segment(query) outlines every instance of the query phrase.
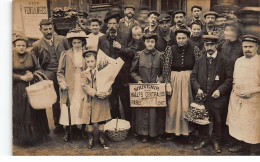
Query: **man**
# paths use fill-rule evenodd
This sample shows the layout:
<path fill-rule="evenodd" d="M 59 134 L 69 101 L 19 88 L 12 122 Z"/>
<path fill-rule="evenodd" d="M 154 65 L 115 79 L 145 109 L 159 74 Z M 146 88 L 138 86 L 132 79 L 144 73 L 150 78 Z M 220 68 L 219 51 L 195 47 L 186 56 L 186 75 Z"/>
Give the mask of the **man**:
<path fill-rule="evenodd" d="M 127 46 L 127 45 L 131 40 L 132 36 L 131 38 L 131 29 L 135 26 L 139 25 L 139 22 L 133 18 L 133 17 L 135 13 L 135 7 L 132 5 L 126 5 L 124 8 L 124 13 L 125 17 L 121 19 L 120 18 L 119 25 L 119 32 L 121 32 L 122 38 L 122 45 Z"/>
<path fill-rule="evenodd" d="M 216 20 L 219 16 L 219 14 L 213 11 L 209 11 L 204 14 L 205 21 L 205 25 L 203 29 L 203 35 L 215 35 L 219 36 L 218 43 L 218 47 L 220 47 L 223 43 L 225 39 L 224 38 L 224 30 L 220 30 L 216 25 Z"/>
<path fill-rule="evenodd" d="M 242 38 L 243 57 L 238 58 L 235 64 L 234 75 L 234 82 L 233 89 L 231 94 L 230 99 L 228 110 L 227 124 L 229 127 L 229 131 L 230 135 L 236 139 L 236 145 L 228 149 L 231 152 L 236 152 L 240 151 L 244 148 L 245 144 L 249 145 L 250 152 L 253 154 L 260 151 L 258 147 L 257 151 L 257 144 L 259 147 L 260 141 L 260 92 L 260 56 L 257 52 L 259 45 L 259 39 L 252 35 L 244 35 Z"/>
<path fill-rule="evenodd" d="M 229 95 L 232 85 L 232 75 L 233 69 L 231 64 L 229 60 L 223 55 L 219 54 L 217 50 L 217 46 L 218 36 L 212 35 L 203 35 L 204 45 L 206 53 L 199 58 L 195 64 L 190 79 L 194 97 L 195 96 L 202 97 L 206 94 L 206 100 L 203 102 L 211 117 L 213 122 L 213 128 L 211 140 L 214 149 L 217 153 L 221 153 L 220 141 L 222 132 L 221 125 L 221 118 L 223 109 L 227 107 Z M 200 149 L 207 145 L 209 141 L 209 125 L 199 125 L 199 129 L 200 139 L 198 143 L 194 147 L 195 150 Z"/>
<path fill-rule="evenodd" d="M 216 24 L 215 24 L 217 27 L 222 29 L 223 31 L 225 29 L 226 21 L 227 23 L 227 18 L 226 14 L 222 13 L 221 15 L 220 13 L 216 20 Z"/>
<path fill-rule="evenodd" d="M 80 27 L 87 35 L 91 33 L 91 29 L 89 29 L 88 25 L 87 27 L 87 22 L 88 14 L 85 12 L 78 12 L 78 18 L 76 22 L 79 28 Z"/>
<path fill-rule="evenodd" d="M 175 25 L 170 28 L 174 33 L 178 28 L 179 30 L 182 26 L 186 26 L 185 24 L 185 20 L 186 12 L 185 12 L 181 10 L 177 10 L 179 11 L 175 11 L 173 14 L 174 21 L 176 25 Z M 190 30 L 187 26 L 186 28 L 188 28 Z"/>
<path fill-rule="evenodd" d="M 44 37 L 34 43 L 33 44 L 33 51 L 36 56 L 38 59 L 42 69 L 43 69 L 48 78 L 54 82 L 54 87 L 56 92 L 58 96 L 57 102 L 53 105 L 53 116 L 55 128 L 54 131 L 55 134 L 63 131 L 63 126 L 59 124 L 60 114 L 59 92 L 59 87 L 57 79 L 57 73 L 58 63 L 60 58 L 61 52 L 62 52 L 69 49 L 68 41 L 65 37 L 54 34 L 54 29 L 52 21 L 45 19 L 43 19 L 40 23 L 40 30 Z"/>
<path fill-rule="evenodd" d="M 108 30 L 106 34 L 100 37 L 99 38 L 98 45 L 98 49 L 102 50 L 105 54 L 112 58 L 116 59 L 119 57 L 125 62 L 122 68 L 116 78 L 112 86 L 112 92 L 110 96 L 111 108 L 111 114 L 112 118 L 121 118 L 120 116 L 119 103 L 119 97 L 120 97 L 126 120 L 131 121 L 132 115 L 132 109 L 130 108 L 129 85 L 130 70 L 131 62 L 134 57 L 134 53 L 132 52 L 126 52 L 126 47 L 121 43 L 122 41 L 122 36 L 120 32 L 118 32 L 119 22 L 119 18 L 117 13 L 107 14 L 104 20 L 107 26 Z"/>
<path fill-rule="evenodd" d="M 200 15 L 201 17 L 202 7 L 201 6 L 195 5 L 191 7 L 192 16 L 193 16 L 189 23 L 188 24 L 189 27 L 191 27 L 191 24 L 196 20 L 201 21 L 201 23 L 204 27 L 205 23 L 201 18 Z"/>
<path fill-rule="evenodd" d="M 157 33 L 158 29 L 158 22 L 157 20 L 160 15 L 160 13 L 156 11 L 150 11 L 148 14 L 148 23 L 149 25 L 144 29 L 144 33 L 147 34 L 152 34 Z"/>
<path fill-rule="evenodd" d="M 156 42 L 156 49 L 161 52 L 164 52 L 167 46 L 171 46 L 175 44 L 176 44 L 176 40 L 174 32 L 171 29 L 170 31 L 171 20 L 171 16 L 167 14 L 163 14 L 161 15 L 160 15 L 158 20 L 159 26 L 159 28 L 157 32 L 158 38 L 158 40 Z"/>

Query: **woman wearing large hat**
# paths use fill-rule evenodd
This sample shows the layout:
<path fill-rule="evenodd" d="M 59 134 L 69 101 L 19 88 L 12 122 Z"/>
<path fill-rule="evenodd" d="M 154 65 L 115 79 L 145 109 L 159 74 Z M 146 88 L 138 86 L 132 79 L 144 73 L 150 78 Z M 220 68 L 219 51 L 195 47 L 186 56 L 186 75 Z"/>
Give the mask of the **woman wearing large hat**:
<path fill-rule="evenodd" d="M 66 37 L 71 47 L 72 48 L 62 53 L 60 59 L 57 73 L 57 77 L 60 88 L 60 97 L 61 109 L 60 124 L 65 125 L 66 127 L 65 135 L 62 139 L 66 142 L 71 140 L 69 132 L 69 128 L 68 109 L 66 105 L 66 101 L 69 100 L 70 104 L 71 125 L 76 125 L 85 124 L 87 119 L 85 117 L 84 110 L 80 109 L 82 90 L 80 82 L 80 74 L 86 67 L 84 59 L 82 55 L 85 50 L 87 36 L 83 30 L 79 29 L 75 29 L 68 32 Z M 84 126 L 82 130 L 84 132 Z"/>
<path fill-rule="evenodd" d="M 13 74 L 12 72 L 13 80 L 13 139 L 15 143 L 17 142 L 23 145 L 25 144 L 28 145 L 34 144 L 50 133 L 48 122 L 45 109 L 37 110 L 32 108 L 27 97 L 25 88 L 31 83 L 36 82 L 33 73 L 36 71 L 41 71 L 41 68 L 39 64 L 35 55 L 27 51 L 28 45 L 28 39 L 24 36 L 20 35 L 16 35 L 13 41 Z"/>

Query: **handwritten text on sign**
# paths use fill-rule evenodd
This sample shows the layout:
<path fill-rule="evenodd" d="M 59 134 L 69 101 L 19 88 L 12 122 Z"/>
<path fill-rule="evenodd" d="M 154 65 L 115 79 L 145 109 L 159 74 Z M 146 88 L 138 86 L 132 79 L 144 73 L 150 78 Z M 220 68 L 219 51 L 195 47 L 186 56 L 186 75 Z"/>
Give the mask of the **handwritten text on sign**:
<path fill-rule="evenodd" d="M 165 84 L 157 83 L 145 83 L 141 84 L 130 84 L 130 106 L 133 107 L 166 107 L 166 99 Z"/>

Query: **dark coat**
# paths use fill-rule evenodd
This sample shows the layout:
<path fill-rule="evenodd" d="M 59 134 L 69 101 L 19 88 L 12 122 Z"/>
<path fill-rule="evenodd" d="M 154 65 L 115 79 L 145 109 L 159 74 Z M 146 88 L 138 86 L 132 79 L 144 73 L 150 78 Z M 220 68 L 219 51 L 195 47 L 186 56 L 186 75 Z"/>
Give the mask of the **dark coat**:
<path fill-rule="evenodd" d="M 222 54 L 217 54 L 216 61 L 217 61 L 216 66 L 213 77 L 209 78 L 214 80 L 211 86 L 210 92 L 207 97 L 211 102 L 212 109 L 222 109 L 226 107 L 228 103 L 229 95 L 229 93 L 232 87 L 233 75 L 232 77 L 233 72 L 233 68 L 231 63 L 229 59 L 228 59 Z M 197 93 L 199 88 L 204 92 L 207 92 L 207 67 L 206 63 L 207 55 L 203 54 L 197 61 L 194 66 L 193 71 L 190 78 L 193 94 L 195 97 Z M 211 97 L 213 93 L 216 89 L 220 91 L 220 97 L 216 99 L 215 99 Z M 217 75 L 219 76 L 219 80 L 215 79 Z"/>
<path fill-rule="evenodd" d="M 176 41 L 176 37 L 173 31 L 169 29 L 170 31 L 170 33 L 166 36 L 164 36 L 164 35 L 160 28 L 157 31 L 158 41 L 157 39 L 155 47 L 158 51 L 163 52 L 164 52 L 167 46 L 171 46 L 177 43 Z M 166 38 L 167 37 L 169 38 Z M 167 39 L 169 40 L 166 40 Z"/>
<path fill-rule="evenodd" d="M 42 38 L 34 43 L 33 44 L 33 51 L 35 55 L 39 60 L 39 62 L 43 70 L 45 70 L 46 67 L 50 60 L 50 56 L 48 51 L 48 47 L 46 43 L 48 43 L 43 39 L 45 38 Z M 59 61 L 61 52 L 66 51 L 64 50 L 69 50 L 69 48 L 70 48 L 67 40 L 64 36 L 60 36 L 55 34 L 53 36 L 53 40 L 57 57 L 58 62 Z"/>
<path fill-rule="evenodd" d="M 119 24 L 119 32 L 121 33 L 122 37 L 122 43 L 124 46 L 128 46 L 127 45 L 132 39 L 131 31 L 134 26 L 140 25 L 138 21 L 134 19 L 133 18 L 129 26 L 126 26 L 125 23 L 125 18 L 121 18 L 123 19 L 120 19 Z"/>
<path fill-rule="evenodd" d="M 235 42 L 231 42 L 227 40 L 222 44 L 222 45 L 220 50 L 221 54 L 225 55 L 228 59 L 229 58 L 232 63 L 233 67 L 235 63 L 235 62 L 238 58 L 243 56 L 242 46 L 242 42 L 239 40 L 233 41 Z"/>
<path fill-rule="evenodd" d="M 121 84 L 125 87 L 127 87 L 129 82 L 130 72 L 131 62 L 135 55 L 133 52 L 129 52 L 125 46 L 121 44 L 121 49 L 117 49 L 112 47 L 113 41 L 109 38 L 108 34 L 102 35 L 104 36 L 99 37 L 98 46 L 98 50 L 100 49 L 107 55 L 112 58 L 116 59 L 119 57 L 125 62 L 116 79 L 118 80 L 119 79 Z M 119 32 L 115 40 L 120 43 L 121 43 L 122 37 Z"/>

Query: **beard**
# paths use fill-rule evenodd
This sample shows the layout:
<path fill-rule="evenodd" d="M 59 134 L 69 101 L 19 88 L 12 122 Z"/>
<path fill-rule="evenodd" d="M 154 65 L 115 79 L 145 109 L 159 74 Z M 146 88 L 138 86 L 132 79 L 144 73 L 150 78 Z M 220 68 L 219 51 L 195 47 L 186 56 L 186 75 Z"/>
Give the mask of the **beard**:
<path fill-rule="evenodd" d="M 133 14 L 132 13 L 128 13 L 125 15 L 129 18 L 132 18 L 133 16 Z"/>

